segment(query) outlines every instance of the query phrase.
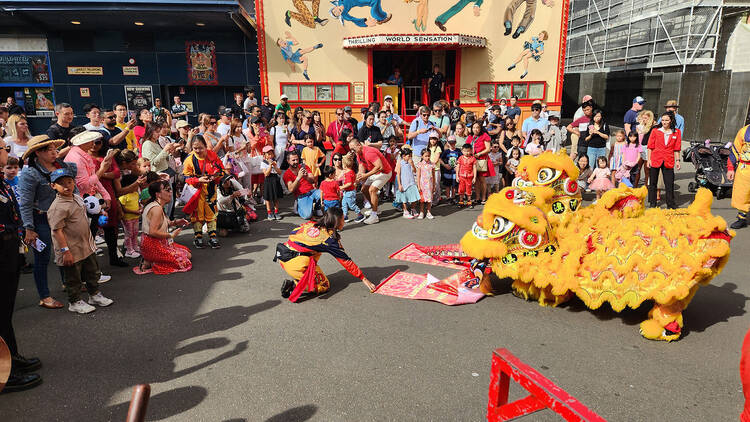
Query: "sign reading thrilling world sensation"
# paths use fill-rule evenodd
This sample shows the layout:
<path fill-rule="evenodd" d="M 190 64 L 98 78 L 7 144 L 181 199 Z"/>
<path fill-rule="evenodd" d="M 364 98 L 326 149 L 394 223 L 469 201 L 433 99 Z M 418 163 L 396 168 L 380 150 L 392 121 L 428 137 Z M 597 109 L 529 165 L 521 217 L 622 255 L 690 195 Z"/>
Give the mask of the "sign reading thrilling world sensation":
<path fill-rule="evenodd" d="M 343 47 L 347 48 L 366 47 L 384 45 L 397 45 L 406 46 L 413 45 L 417 46 L 432 45 L 458 45 L 470 47 L 486 47 L 486 38 L 480 37 L 457 34 L 433 35 L 395 35 L 376 35 L 353 37 L 348 37 L 343 39 Z"/>

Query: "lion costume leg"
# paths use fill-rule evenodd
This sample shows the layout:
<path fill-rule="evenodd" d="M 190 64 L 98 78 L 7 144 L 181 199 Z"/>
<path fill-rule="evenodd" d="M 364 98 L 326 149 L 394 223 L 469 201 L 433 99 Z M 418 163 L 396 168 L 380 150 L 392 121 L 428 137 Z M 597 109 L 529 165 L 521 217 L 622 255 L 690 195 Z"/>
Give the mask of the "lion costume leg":
<path fill-rule="evenodd" d="M 653 340 L 661 340 L 670 342 L 676 340 L 680 337 L 683 324 L 682 312 L 686 305 L 683 301 L 677 301 L 667 305 L 656 303 L 649 313 L 649 318 L 640 324 L 640 332 L 643 337 Z M 692 294 L 688 296 L 692 298 Z"/>

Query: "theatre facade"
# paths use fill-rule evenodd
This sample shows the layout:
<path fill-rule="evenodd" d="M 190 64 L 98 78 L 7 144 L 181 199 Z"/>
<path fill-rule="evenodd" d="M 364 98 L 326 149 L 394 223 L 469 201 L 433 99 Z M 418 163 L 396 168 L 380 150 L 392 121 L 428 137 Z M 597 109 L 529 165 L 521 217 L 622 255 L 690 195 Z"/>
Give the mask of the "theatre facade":
<path fill-rule="evenodd" d="M 407 116 L 415 114 L 414 103 L 428 103 L 428 81 L 435 64 L 446 77 L 443 99 L 460 99 L 464 108 L 482 110 L 485 98 L 499 99 L 518 95 L 521 107 L 526 111 L 535 100 L 545 101 L 551 110 L 559 110 L 561 103 L 568 0 L 515 0 L 503 2 L 480 0 L 375 0 L 367 2 L 352 0 L 320 1 L 256 0 L 256 22 L 261 90 L 276 104 L 282 94 L 287 96 L 291 105 L 320 110 L 326 120 L 332 120 L 334 109 L 349 104 L 356 110 L 389 94 L 396 98 L 399 112 Z M 399 69 L 403 82 L 399 87 L 385 82 Z"/>

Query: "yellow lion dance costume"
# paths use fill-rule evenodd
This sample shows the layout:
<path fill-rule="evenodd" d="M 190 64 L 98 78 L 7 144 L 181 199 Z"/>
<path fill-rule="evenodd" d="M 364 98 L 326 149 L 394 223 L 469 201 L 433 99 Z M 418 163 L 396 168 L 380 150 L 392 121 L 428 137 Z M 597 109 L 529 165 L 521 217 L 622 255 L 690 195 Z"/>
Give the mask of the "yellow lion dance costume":
<path fill-rule="evenodd" d="M 699 190 L 693 203 L 686 209 L 673 210 L 645 209 L 646 188 L 632 189 L 623 186 L 608 192 L 594 205 L 580 209 L 580 192 L 576 183 L 578 171 L 566 155 L 548 152 L 536 157 L 524 157 L 519 167 L 523 175 L 509 187 L 490 197 L 473 228 L 460 240 L 463 253 L 487 264 L 500 279 L 511 279 L 514 294 L 528 300 L 537 300 L 542 306 L 556 306 L 577 295 L 590 309 L 596 309 L 607 301 L 617 313 L 626 307 L 637 308 L 647 299 L 655 302 L 648 319 L 640 324 L 640 333 L 648 339 L 671 341 L 679 339 L 683 324 L 682 313 L 700 286 L 708 284 L 728 262 L 733 231 L 728 231 L 725 220 L 710 213 L 712 193 L 704 189 Z M 485 275 L 479 285 L 483 293 L 492 294 L 494 290 L 489 276 Z"/>

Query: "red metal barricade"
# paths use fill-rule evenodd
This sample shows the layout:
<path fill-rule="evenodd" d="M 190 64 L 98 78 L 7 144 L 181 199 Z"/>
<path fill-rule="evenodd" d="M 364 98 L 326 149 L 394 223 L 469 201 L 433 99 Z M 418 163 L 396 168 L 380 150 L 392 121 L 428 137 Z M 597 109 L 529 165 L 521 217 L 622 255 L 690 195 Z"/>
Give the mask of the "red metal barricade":
<path fill-rule="evenodd" d="M 492 422 L 499 421 L 507 421 L 548 408 L 568 421 L 604 421 L 606 420 L 589 409 L 534 369 L 522 362 L 505 348 L 499 348 L 494 351 L 491 368 L 487 420 Z M 508 404 L 508 398 L 510 378 L 530 393 L 527 397 Z"/>

